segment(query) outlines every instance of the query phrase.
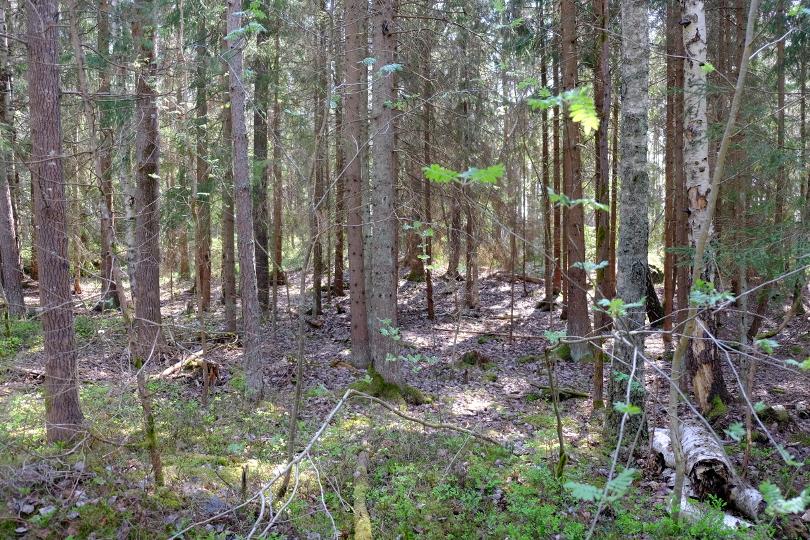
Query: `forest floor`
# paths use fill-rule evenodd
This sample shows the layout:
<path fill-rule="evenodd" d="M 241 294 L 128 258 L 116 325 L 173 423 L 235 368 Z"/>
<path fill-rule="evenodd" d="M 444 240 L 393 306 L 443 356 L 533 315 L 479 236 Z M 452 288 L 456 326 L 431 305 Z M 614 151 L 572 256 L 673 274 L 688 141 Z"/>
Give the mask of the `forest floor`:
<path fill-rule="evenodd" d="M 604 486 L 612 456 L 605 439 L 604 410 L 593 411 L 590 398 L 574 398 L 561 401 L 562 428 L 568 457 L 562 481 L 553 477 L 558 455 L 557 426 L 553 406 L 536 385 L 547 385 L 544 331 L 564 329 L 558 309 L 550 314 L 534 309 L 543 292 L 537 284 L 509 281 L 494 273 L 481 279 L 481 309 L 457 316 L 456 304 L 464 285 L 435 280 L 436 321 L 426 320 L 424 284 L 400 281 L 400 328 L 403 344 L 422 355 L 407 367 L 407 381 L 433 399 L 424 405 L 396 404 L 403 412 L 428 421 L 465 427 L 497 439 L 501 447 L 449 430 L 434 430 L 396 416 L 378 404 L 353 399 L 338 413 L 301 466 L 295 495 L 266 538 L 307 538 L 354 537 L 359 453 L 368 456 L 366 501 L 375 538 L 585 538 L 598 505 L 577 500 L 561 485 L 569 481 Z M 76 298 L 76 325 L 82 405 L 93 434 L 76 446 L 60 447 L 44 444 L 42 331 L 35 320 L 7 325 L 0 351 L 0 538 L 162 538 L 226 511 L 258 490 L 285 462 L 288 422 L 294 396 L 297 337 L 298 275 L 290 275 L 290 289 L 281 288 L 276 332 L 267 321 L 262 353 L 268 396 L 258 409 L 245 409 L 240 397 L 245 384 L 239 345 L 222 333 L 223 313 L 218 301 L 205 319 L 213 339 L 209 356 L 220 368 L 207 408 L 201 405 L 202 380 L 191 370 L 161 377 L 161 371 L 200 350 L 199 328 L 188 283 L 165 284 L 162 309 L 169 347 L 165 356 L 148 367 L 167 486 L 155 489 L 150 479 L 134 374 L 127 357 L 125 328 L 116 312 L 93 313 L 94 284 L 86 283 L 84 295 Z M 641 471 L 631 490 L 618 502 L 605 505 L 594 538 L 807 538 L 808 523 L 769 519 L 744 533 L 723 529 L 720 501 L 707 505 L 704 519 L 681 527 L 668 518 L 665 509 L 669 489 L 654 458 L 628 462 Z M 324 300 L 324 315 L 306 325 L 303 397 L 298 441 L 308 442 L 349 386 L 368 377 L 349 364 L 349 297 Z M 783 370 L 777 362 L 759 366 L 754 399 L 785 408 L 788 417 L 767 424 L 775 439 L 800 462 L 810 458 L 810 422 L 800 417 L 810 398 L 810 376 Z M 756 441 L 747 475 L 754 485 L 768 478 L 786 491 L 807 486 L 807 473 L 784 464 L 772 444 Z M 255 504 L 194 528 L 185 538 L 238 538 L 248 533 L 259 513 Z M 773 359 L 810 357 L 810 317 L 797 317 L 781 334 Z M 668 382 L 649 367 L 646 371 L 648 394 L 647 417 L 652 427 L 664 427 Z M 557 365 L 558 386 L 590 392 L 593 365 L 560 360 Z M 723 430 L 742 418 L 743 407 L 735 402 L 712 422 L 734 464 L 740 466 L 744 446 L 725 437 Z M 669 362 L 660 334 L 647 339 L 647 356 L 665 373 Z M 488 361 L 470 366 L 457 359 L 474 350 Z M 736 377 L 730 369 L 724 374 L 735 397 Z M 512 290 L 514 309 L 513 339 L 509 339 Z"/>

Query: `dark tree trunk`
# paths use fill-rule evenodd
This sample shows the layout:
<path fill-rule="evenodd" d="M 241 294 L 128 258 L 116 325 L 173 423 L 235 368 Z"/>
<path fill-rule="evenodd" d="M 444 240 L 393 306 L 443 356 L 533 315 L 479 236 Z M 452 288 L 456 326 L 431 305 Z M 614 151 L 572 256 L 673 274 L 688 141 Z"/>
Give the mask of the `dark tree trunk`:
<path fill-rule="evenodd" d="M 212 188 L 208 162 L 208 141 L 207 66 L 206 25 L 201 20 L 197 48 L 196 97 L 196 113 L 197 117 L 196 134 L 196 178 L 193 202 L 195 222 L 195 282 L 200 310 L 207 311 L 210 305 L 211 289 L 211 208 L 210 204 Z"/>
<path fill-rule="evenodd" d="M 273 276 L 274 292 L 281 285 L 286 283 L 284 273 L 282 269 L 283 211 L 282 205 L 283 199 L 283 191 L 281 161 L 281 108 L 279 96 L 280 48 L 280 21 L 277 25 L 274 38 L 273 85 L 273 114 L 272 118 L 273 160 L 272 164 L 273 178 L 272 220 L 273 228 Z M 277 298 L 273 298 L 273 308 L 275 311 Z"/>
<path fill-rule="evenodd" d="M 591 328 L 588 311 L 587 290 L 588 286 L 584 269 L 576 265 L 585 262 L 584 220 L 584 209 L 582 205 L 576 205 L 568 208 L 565 228 L 567 260 L 566 268 L 568 288 L 568 311 L 567 332 L 570 337 L 584 337 L 590 334 Z M 572 0 L 561 0 L 561 51 L 563 62 L 562 86 L 565 92 L 577 88 L 576 12 L 576 2 Z M 579 141 L 579 126 L 568 116 L 564 122 L 563 171 L 566 195 L 573 199 L 583 198 Z M 573 360 L 580 360 L 589 353 L 589 345 L 584 342 L 571 344 L 571 352 Z"/>
<path fill-rule="evenodd" d="M 256 279 L 259 303 L 264 311 L 269 307 L 270 282 L 268 220 L 268 202 L 267 198 L 269 169 L 268 162 L 268 126 L 267 122 L 270 78 L 266 59 L 262 53 L 268 38 L 267 32 L 260 31 L 256 37 L 256 44 L 259 51 L 253 68 L 255 76 L 254 83 L 253 132 L 253 147 L 254 159 L 253 170 L 255 174 L 253 185 L 253 224 L 255 240 Z"/>
<path fill-rule="evenodd" d="M 221 269 L 222 291 L 225 310 L 226 331 L 236 332 L 236 282 L 235 259 L 235 241 L 233 167 L 233 153 L 231 144 L 225 144 L 222 149 L 224 168 L 224 174 L 222 190 L 222 265 Z M 226 107 L 223 111 L 223 141 L 232 141 L 231 117 L 230 109 Z M 226 95 L 227 103 L 231 101 Z"/>
<path fill-rule="evenodd" d="M 74 339 L 73 309 L 69 285 L 68 242 L 66 231 L 66 202 L 62 157 L 62 134 L 60 104 L 59 59 L 59 16 L 56 0 L 31 0 L 25 4 L 27 18 L 28 80 L 31 138 L 30 168 L 34 190 L 32 194 L 35 226 L 38 231 L 36 247 L 41 268 L 39 285 L 44 341 L 45 367 L 45 416 L 47 437 L 50 442 L 72 439 L 83 423 L 78 391 L 77 357 Z"/>
<path fill-rule="evenodd" d="M 160 295 L 160 238 L 158 114 L 154 84 L 156 70 L 154 42 L 156 38 L 154 15 L 155 7 L 153 0 L 138 0 L 135 4 L 135 18 L 132 24 L 132 33 L 140 67 L 137 76 L 135 118 L 136 122 L 136 256 L 136 286 L 135 293 L 136 317 L 134 325 L 136 334 L 136 356 L 146 363 L 152 353 L 157 352 L 163 344 L 161 328 Z"/>
<path fill-rule="evenodd" d="M 335 236 L 334 271 L 332 291 L 334 295 L 339 297 L 344 295 L 344 263 L 346 214 L 345 203 L 345 162 L 343 142 L 344 133 L 343 124 L 343 104 L 344 92 L 341 88 L 344 82 L 342 35 L 337 35 L 335 46 L 335 83 L 339 93 L 335 109 Z M 336 30 L 340 33 L 342 25 L 338 24 Z"/>

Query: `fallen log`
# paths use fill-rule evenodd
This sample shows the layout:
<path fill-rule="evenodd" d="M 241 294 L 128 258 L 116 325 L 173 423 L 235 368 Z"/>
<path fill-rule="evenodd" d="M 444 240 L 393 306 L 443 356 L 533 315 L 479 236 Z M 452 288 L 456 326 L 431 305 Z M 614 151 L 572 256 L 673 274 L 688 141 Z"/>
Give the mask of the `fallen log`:
<path fill-rule="evenodd" d="M 496 279 L 510 282 L 515 281 L 524 281 L 528 283 L 540 285 L 543 284 L 543 279 L 537 278 L 522 274 L 514 274 L 507 272 L 497 272 L 492 276 Z"/>
<path fill-rule="evenodd" d="M 367 507 L 366 496 L 369 488 L 368 475 L 368 471 L 369 459 L 367 451 L 363 450 L 357 455 L 357 464 L 354 475 L 354 503 L 353 507 L 354 515 L 354 538 L 357 540 L 372 540 L 373 538 L 369 512 Z"/>
<path fill-rule="evenodd" d="M 680 428 L 686 475 L 694 495 L 701 499 L 710 494 L 717 496 L 728 502 L 747 517 L 755 521 L 766 505 L 761 494 L 736 475 L 732 466 L 722 447 L 703 425 L 683 423 Z M 666 467 L 675 469 L 675 458 L 668 429 L 655 428 L 651 447 L 661 458 Z"/>

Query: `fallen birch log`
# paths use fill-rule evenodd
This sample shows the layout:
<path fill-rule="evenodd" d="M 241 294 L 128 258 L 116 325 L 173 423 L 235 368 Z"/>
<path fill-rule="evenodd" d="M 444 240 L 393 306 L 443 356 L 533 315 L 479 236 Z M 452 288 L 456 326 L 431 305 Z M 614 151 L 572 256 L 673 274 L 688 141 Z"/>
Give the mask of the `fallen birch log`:
<path fill-rule="evenodd" d="M 748 518 L 755 520 L 764 508 L 764 501 L 759 491 L 749 485 L 736 475 L 732 466 L 723 449 L 716 440 L 703 426 L 695 424 L 682 424 L 680 429 L 686 476 L 695 496 L 701 499 L 710 494 L 717 496 L 728 502 Z M 667 467 L 675 469 L 675 458 L 668 429 L 655 428 L 651 448 L 660 456 Z"/>

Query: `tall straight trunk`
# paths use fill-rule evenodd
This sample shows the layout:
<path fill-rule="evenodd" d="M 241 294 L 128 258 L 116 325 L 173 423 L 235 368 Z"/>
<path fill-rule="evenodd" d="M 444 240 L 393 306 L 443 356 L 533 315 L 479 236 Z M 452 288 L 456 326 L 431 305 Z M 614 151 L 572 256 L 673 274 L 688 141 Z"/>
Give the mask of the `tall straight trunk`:
<path fill-rule="evenodd" d="M 256 35 L 256 44 L 258 51 L 253 68 L 255 74 L 254 85 L 253 129 L 253 169 L 255 176 L 253 184 L 253 223 L 255 242 L 255 262 L 258 299 L 263 310 L 268 309 L 270 291 L 268 202 L 267 197 L 269 169 L 268 162 L 268 125 L 267 120 L 269 96 L 269 76 L 267 62 L 263 53 L 268 37 L 267 32 L 261 31 Z"/>
<path fill-rule="evenodd" d="M 675 116 L 683 113 L 675 107 L 675 94 L 681 90 L 676 89 L 676 68 L 683 61 L 676 57 L 676 41 L 681 39 L 679 23 L 680 11 L 673 2 L 667 2 L 666 9 L 666 88 L 666 132 L 665 161 L 665 214 L 664 239 L 664 296 L 663 300 L 664 316 L 663 327 L 664 331 L 663 338 L 665 343 L 671 343 L 672 318 L 677 272 L 675 261 L 675 253 L 671 250 L 675 247 L 676 221 L 675 213 L 680 210 L 676 207 L 675 195 L 676 174 L 674 169 L 676 140 L 683 136 L 675 129 L 676 121 Z"/>
<path fill-rule="evenodd" d="M 196 90 L 196 179 L 193 194 L 193 209 L 195 224 L 195 281 L 200 311 L 207 311 L 210 305 L 211 289 L 211 197 L 212 187 L 209 175 L 208 152 L 208 122 L 207 63 L 206 28 L 204 21 L 200 21 L 197 49 Z"/>
<path fill-rule="evenodd" d="M 548 311 L 553 311 L 554 300 L 556 294 L 553 287 L 554 275 L 556 268 L 553 249 L 553 218 L 549 194 L 550 181 L 549 138 L 548 111 L 544 107 L 541 111 L 541 138 L 542 196 L 544 271 L 544 279 L 545 297 L 543 301 L 547 306 Z M 546 34 L 544 29 L 541 35 L 541 46 L 542 50 L 540 71 L 541 75 L 540 83 L 543 88 L 547 87 L 548 81 L 548 60 Z M 540 2 L 540 19 L 545 25 L 545 17 L 542 9 L 545 2 Z"/>
<path fill-rule="evenodd" d="M 339 297 L 344 295 L 344 266 L 346 213 L 345 206 L 345 177 L 344 173 L 345 161 L 343 142 L 344 133 L 343 124 L 343 102 L 344 96 L 342 88 L 344 78 L 342 37 L 340 33 L 341 25 L 334 29 L 338 34 L 335 40 L 334 47 L 336 51 L 334 55 L 335 61 L 335 85 L 339 92 L 335 110 L 335 239 L 334 262 L 334 273 L 332 291 L 334 295 Z"/>
<path fill-rule="evenodd" d="M 597 63 L 594 76 L 595 82 L 594 86 L 595 106 L 599 121 L 599 126 L 595 139 L 595 148 L 596 162 L 594 183 L 596 200 L 605 205 L 610 203 L 608 149 L 610 106 L 610 75 L 609 71 L 610 51 L 607 30 L 609 19 L 608 0 L 594 0 L 593 4 L 596 25 L 599 29 L 596 43 Z M 609 212 L 598 209 L 593 212 L 596 226 L 596 261 L 600 262 L 609 260 L 610 216 Z M 603 354 L 599 346 L 595 352 L 592 399 L 595 407 L 603 407 Z M 596 270 L 596 301 L 605 298 L 609 299 L 614 296 L 613 285 L 610 281 L 610 274 L 605 267 Z M 594 325 L 596 333 L 605 333 L 611 320 L 603 310 L 597 309 L 594 313 Z"/>
<path fill-rule="evenodd" d="M 273 108 L 271 129 L 273 142 L 273 160 L 272 164 L 273 178 L 272 218 L 273 232 L 273 276 L 274 292 L 280 284 L 285 284 L 285 278 L 282 268 L 283 200 L 283 183 L 281 164 L 281 107 L 279 95 L 280 91 L 280 20 L 278 20 L 274 38 L 273 81 Z M 276 310 L 276 299 L 273 298 L 273 309 Z"/>
<path fill-rule="evenodd" d="M 429 97 L 432 91 L 431 80 L 431 59 L 432 41 L 427 41 L 422 48 L 421 66 L 425 100 L 423 108 L 422 122 L 423 152 L 423 166 L 429 166 L 431 161 L 431 137 L 432 107 Z M 435 320 L 435 310 L 433 292 L 433 248 L 432 243 L 433 233 L 423 237 L 425 260 L 426 305 L 428 320 Z M 431 195 L 432 187 L 429 179 L 423 178 L 423 207 L 425 223 L 433 230 L 435 230 L 432 220 L 432 202 Z M 428 0 L 427 5 L 432 5 L 432 0 Z"/>
<path fill-rule="evenodd" d="M 608 271 L 610 275 L 609 280 L 613 285 L 615 294 L 616 276 L 616 242 L 618 210 L 618 183 L 619 145 L 619 105 L 618 92 L 614 92 L 612 111 L 612 141 L 611 145 L 613 150 L 611 161 L 611 186 L 609 240 L 608 249 Z"/>
<path fill-rule="evenodd" d="M 706 61 L 707 46 L 706 37 L 706 18 L 703 0 L 685 0 L 683 18 L 689 24 L 683 24 L 683 40 L 685 47 L 684 71 L 685 75 L 684 94 L 684 116 L 685 120 L 684 139 L 684 156 L 686 184 L 689 214 L 689 238 L 691 247 L 695 249 L 701 229 L 705 227 L 711 236 L 712 223 L 708 211 L 708 200 L 711 188 L 708 158 L 706 80 L 706 72 L 703 68 Z M 716 354 L 716 347 L 708 340 L 704 330 L 705 320 L 698 320 L 687 358 L 687 366 L 695 395 L 702 411 L 707 412 L 714 406 L 728 397 L 719 360 Z M 701 261 L 695 261 L 704 270 L 703 276 L 706 281 L 711 281 L 711 276 L 706 274 L 706 265 Z"/>
<path fill-rule="evenodd" d="M 66 208 L 65 183 L 63 175 L 59 67 L 59 15 L 56 0 L 31 0 L 25 4 L 27 24 L 28 81 L 31 139 L 30 169 L 32 178 L 35 227 L 38 231 L 36 245 L 40 266 L 39 286 L 44 340 L 45 368 L 45 418 L 48 442 L 71 440 L 84 422 L 78 392 L 77 357 L 74 339 L 72 300 L 69 287 L 68 240 L 66 233 Z"/>
<path fill-rule="evenodd" d="M 454 184 L 447 187 L 451 212 L 450 225 L 448 237 L 448 264 L 445 278 L 449 280 L 460 280 L 459 267 L 461 248 L 461 207 L 458 201 L 460 188 Z"/>
<path fill-rule="evenodd" d="M 476 217 L 475 206 L 475 195 L 473 186 L 462 187 L 463 206 L 465 217 L 465 273 L 464 296 L 464 305 L 470 309 L 477 309 L 479 302 L 479 292 L 478 275 L 477 252 L 478 246 Z M 515 252 L 513 243 L 512 250 L 512 255 Z M 510 268 L 511 273 L 514 273 L 514 268 Z"/>
<path fill-rule="evenodd" d="M 248 158 L 248 140 L 245 119 L 245 89 L 243 75 L 243 59 L 244 37 L 238 35 L 237 31 L 241 28 L 242 0 L 228 0 L 227 22 L 228 48 L 226 60 L 229 68 L 229 87 L 233 150 L 233 165 L 238 252 L 240 267 L 240 289 L 242 309 L 244 354 L 243 361 L 246 378 L 245 398 L 250 403 L 256 403 L 262 399 L 264 389 L 260 351 L 260 325 L 261 309 L 258 300 L 254 259 L 255 253 L 254 247 L 253 206 Z"/>
<path fill-rule="evenodd" d="M 326 31 L 325 24 L 326 14 L 324 0 L 319 0 L 314 47 L 314 58 L 316 86 L 313 97 L 314 116 L 313 123 L 315 146 L 314 166 L 313 211 L 311 216 L 313 237 L 313 315 L 317 316 L 322 314 L 322 285 L 324 266 L 323 234 L 327 234 L 328 228 L 323 221 L 326 215 L 326 176 L 325 172 L 328 162 L 327 139 L 328 111 L 326 102 L 328 78 L 326 74 Z"/>
<path fill-rule="evenodd" d="M 562 213 L 559 205 L 554 205 L 553 214 L 553 228 L 554 232 L 553 247 L 554 266 L 553 285 L 553 297 L 558 296 L 562 289 Z M 558 194 L 562 193 L 561 179 L 560 144 L 560 117 L 561 111 L 558 105 L 554 110 L 554 114 L 552 122 L 552 144 L 553 148 L 552 169 L 552 179 L 554 192 Z M 555 50 L 552 60 L 552 77 L 555 93 L 560 93 L 559 63 L 558 48 L 555 41 Z"/>
<path fill-rule="evenodd" d="M 113 199 L 112 165 L 113 131 L 113 118 L 109 107 L 100 107 L 100 113 L 97 151 L 100 170 L 99 184 L 101 197 L 99 203 L 101 218 L 100 222 L 101 258 L 101 283 L 102 293 L 101 302 L 110 299 L 117 301 L 116 283 L 113 274 L 115 231 Z M 98 0 L 98 20 L 97 49 L 101 65 L 99 69 L 100 73 L 99 94 L 103 95 L 111 93 L 111 64 L 107 59 L 110 53 L 110 0 Z"/>
<path fill-rule="evenodd" d="M 673 330 L 685 320 L 688 308 L 689 284 L 689 255 L 685 252 L 688 245 L 688 205 L 686 193 L 684 153 L 684 131 L 685 127 L 684 118 L 684 64 L 681 58 L 685 55 L 682 29 L 676 28 L 674 39 L 674 52 L 676 59 L 673 68 L 673 145 L 672 150 L 673 154 L 672 165 L 674 201 L 674 227 L 673 240 L 675 248 L 680 248 L 674 262 L 675 268 L 675 299 L 672 306 L 676 313 L 673 319 Z M 673 15 L 680 21 L 680 9 Z"/>
<path fill-rule="evenodd" d="M 621 190 L 617 277 L 617 294 L 627 305 L 645 299 L 647 288 L 648 256 L 648 200 L 649 184 L 647 154 L 649 96 L 648 91 L 649 74 L 648 3 L 636 0 L 621 0 L 622 45 L 621 50 L 621 168 L 622 186 Z M 617 339 L 613 349 L 618 360 L 613 369 L 627 375 L 624 380 L 610 377 L 610 403 L 626 402 L 628 392 L 632 404 L 644 408 L 645 383 L 644 374 L 644 335 L 629 333 L 644 326 L 646 312 L 643 307 L 627 308 L 627 314 L 614 320 L 617 330 L 623 334 L 622 339 Z M 642 440 L 646 439 L 647 432 L 642 415 L 630 416 L 626 429 L 631 441 L 639 429 Z M 618 427 L 621 415 L 610 407 L 608 411 L 611 427 Z"/>
<path fill-rule="evenodd" d="M 10 182 L 14 176 L 13 155 L 10 144 L 13 132 L 12 101 L 12 74 L 9 62 L 9 45 L 6 20 L 10 15 L 3 5 L 0 10 L 0 61 L 0 134 L 2 138 L 0 146 L 0 198 L 0 262 L 2 266 L 2 282 L 9 315 L 22 318 L 26 313 L 22 287 L 22 273 L 20 262 L 17 231 L 14 216 Z"/>
<path fill-rule="evenodd" d="M 567 256 L 568 307 L 567 334 L 572 337 L 585 337 L 592 331 L 588 312 L 587 289 L 587 277 L 583 268 L 576 265 L 585 262 L 584 209 L 582 205 L 576 205 L 568 208 L 565 229 L 565 240 Z M 563 69 L 562 86 L 563 91 L 574 90 L 577 86 L 576 11 L 576 2 L 572 0 L 561 0 L 561 52 Z M 579 141 L 579 126 L 569 117 L 565 118 L 563 148 L 563 172 L 566 195 L 573 199 L 583 198 Z M 590 345 L 584 342 L 571 343 L 571 356 L 576 361 L 588 356 Z"/>
<path fill-rule="evenodd" d="M 222 290 L 225 312 L 226 331 L 235 333 L 237 329 L 236 324 L 236 298 L 235 241 L 233 167 L 233 153 L 231 144 L 226 144 L 222 147 L 224 170 L 222 189 L 222 263 L 221 268 Z M 231 116 L 229 107 L 223 107 L 223 141 L 232 141 Z M 229 96 L 225 96 L 226 102 L 230 103 Z"/>
<path fill-rule="evenodd" d="M 397 172 L 394 154 L 395 134 L 394 109 L 387 104 L 394 101 L 394 74 L 382 68 L 394 64 L 396 41 L 394 30 L 394 0 L 373 0 L 371 20 L 372 51 L 377 60 L 374 66 L 371 127 L 373 135 L 373 186 L 372 199 L 374 218 L 372 283 L 370 328 L 372 353 L 374 367 L 383 377 L 386 382 L 397 384 L 402 383 L 401 362 L 391 358 L 397 355 L 397 342 L 381 332 L 386 323 L 392 327 L 397 327 L 397 288 L 398 282 L 396 240 L 398 229 L 395 212 Z"/>
<path fill-rule="evenodd" d="M 155 6 L 153 0 L 136 0 L 135 5 L 135 16 L 132 26 L 133 41 L 137 52 L 139 69 L 137 74 L 135 111 L 136 127 L 136 234 L 136 315 L 134 324 L 136 336 L 136 358 L 146 362 L 153 351 L 157 351 L 163 343 L 161 328 L 160 295 L 160 243 L 159 172 L 159 147 L 158 114 L 155 89 L 156 69 L 155 54 L 156 24 L 154 20 Z"/>
<path fill-rule="evenodd" d="M 346 77 L 344 139 L 344 154 L 348 162 L 345 167 L 346 196 L 350 284 L 352 362 L 358 369 L 370 366 L 370 355 L 366 298 L 366 285 L 364 261 L 363 184 L 362 164 L 364 140 L 361 136 L 366 117 L 361 93 L 365 92 L 366 66 L 361 62 L 366 56 L 365 30 L 366 12 L 366 3 L 360 0 L 345 0 L 345 65 Z"/>
<path fill-rule="evenodd" d="M 774 219 L 777 230 L 781 236 L 784 226 L 785 209 L 787 194 L 789 190 L 786 162 L 785 133 L 785 39 L 781 39 L 785 32 L 785 0 L 778 0 L 776 18 L 776 34 L 779 39 L 776 45 L 777 97 L 777 150 L 780 156 L 775 188 L 775 206 Z M 780 262 L 779 272 L 785 271 L 787 261 L 783 260 L 787 250 L 777 248 L 776 252 Z"/>

